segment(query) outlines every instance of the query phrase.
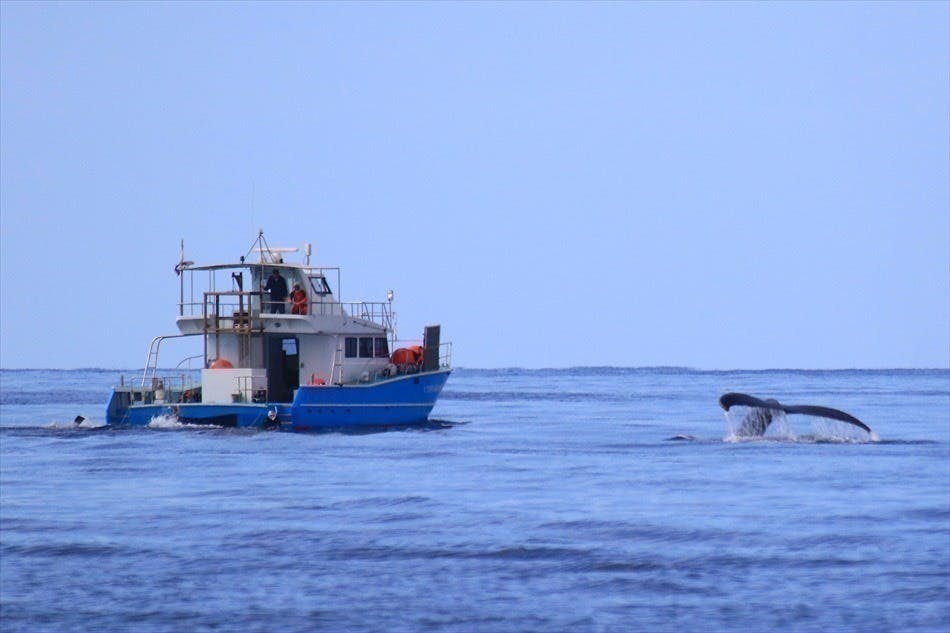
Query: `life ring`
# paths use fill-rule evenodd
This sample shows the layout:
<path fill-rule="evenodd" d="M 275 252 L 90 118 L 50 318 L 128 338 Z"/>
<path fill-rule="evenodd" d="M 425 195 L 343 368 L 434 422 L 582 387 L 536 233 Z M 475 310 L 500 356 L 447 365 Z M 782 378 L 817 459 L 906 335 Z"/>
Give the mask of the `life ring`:
<path fill-rule="evenodd" d="M 325 376 L 322 374 L 312 373 L 310 377 L 309 385 L 314 386 L 323 386 L 327 385 Z"/>

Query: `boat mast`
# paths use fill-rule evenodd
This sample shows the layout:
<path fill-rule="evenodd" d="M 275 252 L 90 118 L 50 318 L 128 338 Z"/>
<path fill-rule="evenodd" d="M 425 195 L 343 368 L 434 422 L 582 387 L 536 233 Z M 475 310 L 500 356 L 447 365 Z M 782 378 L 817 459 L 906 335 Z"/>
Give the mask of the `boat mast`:
<path fill-rule="evenodd" d="M 184 279 L 182 275 L 180 270 L 177 270 L 179 279 L 180 293 L 179 312 L 179 316 L 183 316 L 183 291 Z M 180 246 L 180 258 L 179 263 L 182 263 L 184 260 L 184 241 L 181 237 Z"/>
<path fill-rule="evenodd" d="M 179 316 L 183 316 L 184 299 L 183 295 L 184 277 L 183 273 L 186 268 L 194 264 L 194 261 L 186 261 L 184 258 L 184 241 L 182 237 L 180 244 L 180 258 L 175 267 L 175 272 L 179 277 L 180 291 Z"/>

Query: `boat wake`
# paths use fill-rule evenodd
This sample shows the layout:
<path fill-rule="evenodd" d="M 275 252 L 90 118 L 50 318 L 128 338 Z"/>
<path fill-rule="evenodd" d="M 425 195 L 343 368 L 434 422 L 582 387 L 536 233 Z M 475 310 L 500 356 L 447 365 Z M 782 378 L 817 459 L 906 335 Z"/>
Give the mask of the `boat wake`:
<path fill-rule="evenodd" d="M 161 431 L 179 430 L 224 432 L 234 435 L 250 435 L 261 432 L 288 432 L 312 434 L 368 435 L 393 432 L 433 432 L 449 430 L 457 426 L 468 424 L 468 422 L 430 419 L 423 423 L 396 426 L 383 424 L 376 426 L 327 428 L 311 431 L 292 431 L 288 429 L 263 429 L 259 427 L 238 428 L 209 424 L 182 423 L 175 415 L 160 415 L 152 417 L 148 424 L 141 427 L 120 424 L 110 425 L 101 419 L 95 420 L 84 419 L 80 422 L 53 421 L 45 424 L 0 426 L 0 432 L 35 434 L 51 433 L 55 435 L 77 433 L 77 436 L 89 431 L 107 431 L 126 432 L 134 428 Z"/>

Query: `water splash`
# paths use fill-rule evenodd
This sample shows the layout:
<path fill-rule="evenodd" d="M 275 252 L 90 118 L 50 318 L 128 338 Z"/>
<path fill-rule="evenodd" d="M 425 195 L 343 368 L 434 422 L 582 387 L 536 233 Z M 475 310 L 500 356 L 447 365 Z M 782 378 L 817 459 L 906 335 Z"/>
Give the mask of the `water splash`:
<path fill-rule="evenodd" d="M 176 416 L 171 414 L 164 415 L 157 415 L 152 417 L 147 425 L 148 428 L 157 429 L 177 429 L 184 428 L 189 425 L 182 424 Z"/>
<path fill-rule="evenodd" d="M 173 413 L 159 415 L 153 416 L 145 428 L 162 430 L 175 429 L 221 429 L 226 427 L 210 424 L 206 424 L 184 423 Z"/>
<path fill-rule="evenodd" d="M 798 426 L 802 426 L 799 421 L 804 421 L 808 426 L 807 432 L 798 433 L 784 412 L 777 410 L 769 410 L 768 415 L 771 419 L 762 433 L 758 432 L 763 410 L 749 407 L 734 407 L 725 412 L 726 426 L 726 435 L 723 439 L 728 442 L 760 441 L 765 440 L 804 443 L 820 443 L 824 442 L 843 443 L 857 443 L 880 442 L 879 436 L 873 431 L 869 433 L 858 427 L 839 421 L 816 416 L 802 415 L 796 416 Z"/>
<path fill-rule="evenodd" d="M 804 419 L 809 421 L 813 435 L 820 441 L 841 442 L 853 442 L 857 443 L 868 442 L 881 442 L 879 437 L 874 431 L 868 432 L 850 424 L 825 418 L 804 415 Z"/>
<path fill-rule="evenodd" d="M 53 430 L 70 429 L 80 429 L 84 430 L 95 429 L 100 429 L 106 426 L 106 422 L 103 420 L 91 420 L 87 418 L 80 423 L 77 423 L 73 421 L 66 422 L 60 421 L 53 421 L 43 427 L 44 428 Z"/>

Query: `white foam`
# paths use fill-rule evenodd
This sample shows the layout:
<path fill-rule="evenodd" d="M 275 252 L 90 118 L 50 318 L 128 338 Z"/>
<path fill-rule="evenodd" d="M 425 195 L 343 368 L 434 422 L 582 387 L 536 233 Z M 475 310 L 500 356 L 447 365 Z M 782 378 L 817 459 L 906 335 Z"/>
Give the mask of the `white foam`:
<path fill-rule="evenodd" d="M 157 415 L 152 417 L 147 425 L 148 428 L 159 429 L 182 428 L 188 426 L 179 422 L 177 416 L 171 415 Z"/>
<path fill-rule="evenodd" d="M 154 415 L 150 420 L 146 427 L 152 429 L 195 429 L 224 428 L 216 425 L 182 423 L 176 415 L 172 414 Z"/>
<path fill-rule="evenodd" d="M 84 419 L 79 425 L 74 422 L 64 422 L 52 421 L 43 428 L 52 429 L 70 429 L 74 428 L 91 429 L 100 428 L 106 426 L 105 421 L 95 421 L 87 419 Z"/>

